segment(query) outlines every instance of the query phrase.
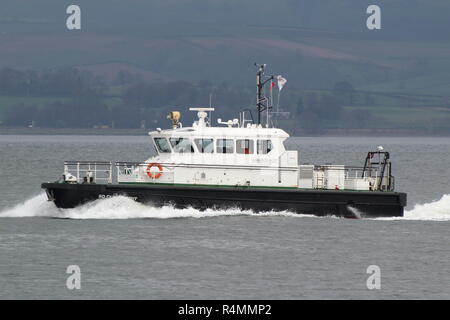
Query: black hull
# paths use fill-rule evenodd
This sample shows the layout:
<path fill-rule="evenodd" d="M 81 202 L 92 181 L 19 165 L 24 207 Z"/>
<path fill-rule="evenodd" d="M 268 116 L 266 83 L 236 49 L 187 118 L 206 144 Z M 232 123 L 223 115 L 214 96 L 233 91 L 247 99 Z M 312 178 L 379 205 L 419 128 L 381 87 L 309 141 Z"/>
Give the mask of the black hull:
<path fill-rule="evenodd" d="M 46 190 L 48 197 L 60 208 L 73 208 L 84 203 L 103 198 L 119 195 L 130 197 L 139 202 L 160 206 L 171 204 L 178 208 L 192 207 L 202 210 L 208 208 L 237 208 L 256 212 L 273 211 L 288 211 L 300 214 L 308 214 L 320 216 L 330 215 L 349 218 L 366 217 L 402 217 L 406 203 L 406 193 L 388 192 L 329 190 L 279 189 L 243 187 L 222 187 L 159 185 L 155 184 L 83 184 L 43 183 L 41 187 Z"/>

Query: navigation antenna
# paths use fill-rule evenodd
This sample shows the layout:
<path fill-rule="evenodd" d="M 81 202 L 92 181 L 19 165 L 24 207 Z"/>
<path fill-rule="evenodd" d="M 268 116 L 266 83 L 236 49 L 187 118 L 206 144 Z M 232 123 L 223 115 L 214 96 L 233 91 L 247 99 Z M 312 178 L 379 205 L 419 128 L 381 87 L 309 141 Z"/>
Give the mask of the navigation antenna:
<path fill-rule="evenodd" d="M 257 124 L 260 125 L 261 123 L 261 113 L 270 108 L 268 100 L 264 93 L 264 87 L 266 83 L 274 79 L 274 76 L 270 76 L 265 79 L 264 80 L 264 76 L 266 65 L 267 64 L 261 64 L 259 65 L 255 63 L 256 64 L 254 65 L 259 67 L 256 78 L 257 92 L 257 96 L 256 105 L 258 113 L 258 120 Z"/>

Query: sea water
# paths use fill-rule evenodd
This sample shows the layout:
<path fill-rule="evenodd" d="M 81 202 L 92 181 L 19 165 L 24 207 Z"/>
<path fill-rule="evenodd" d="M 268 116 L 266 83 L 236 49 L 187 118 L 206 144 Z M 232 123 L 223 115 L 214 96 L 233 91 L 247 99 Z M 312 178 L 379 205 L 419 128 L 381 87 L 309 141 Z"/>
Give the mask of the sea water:
<path fill-rule="evenodd" d="M 0 136 L 0 298 L 49 299 L 79 298 L 170 299 L 370 299 L 411 298 L 415 299 L 450 298 L 450 160 L 450 138 L 331 138 L 327 137 L 289 138 L 287 148 L 299 150 L 300 163 L 362 165 L 368 150 L 381 145 L 391 153 L 397 191 L 408 192 L 408 205 L 403 218 L 387 218 L 352 220 L 330 217 L 299 216 L 288 212 L 258 214 L 234 209 L 199 211 L 191 208 L 177 209 L 169 206 L 157 208 L 135 202 L 129 198 L 117 197 L 97 201 L 72 209 L 57 209 L 40 189 L 40 182 L 56 180 L 61 174 L 63 160 L 138 161 L 146 159 L 153 151 L 148 137 L 110 136 Z M 69 290 L 66 283 L 69 276 L 66 272 L 69 265 L 79 265 L 81 289 Z M 367 284 L 371 275 L 366 272 L 371 264 L 380 267 L 381 289 L 370 290 Z"/>

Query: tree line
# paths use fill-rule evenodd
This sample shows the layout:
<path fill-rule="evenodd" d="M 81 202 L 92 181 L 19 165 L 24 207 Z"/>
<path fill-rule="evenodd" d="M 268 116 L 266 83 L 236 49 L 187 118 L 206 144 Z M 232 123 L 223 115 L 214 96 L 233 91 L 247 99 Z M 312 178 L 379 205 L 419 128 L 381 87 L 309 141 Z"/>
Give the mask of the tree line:
<path fill-rule="evenodd" d="M 24 71 L 5 68 L 0 70 L 0 96 L 17 97 L 31 97 L 25 102 L 4 104 L 0 106 L 2 126 L 33 126 L 57 128 L 90 128 L 94 127 L 135 128 L 143 127 L 148 128 L 163 127 L 167 126 L 166 116 L 170 110 L 179 110 L 183 112 L 184 122 L 189 123 L 194 120 L 195 114 L 186 111 L 188 107 L 200 107 L 209 106 L 210 101 L 217 111 L 214 117 L 226 119 L 236 118 L 239 111 L 246 108 L 254 110 L 255 100 L 255 92 L 253 87 L 245 87 L 226 84 L 214 84 L 207 82 L 192 83 L 184 81 L 154 82 L 147 82 L 135 77 L 119 74 L 117 79 L 109 82 L 88 72 L 73 68 L 67 68 L 38 72 L 29 70 Z M 338 126 L 340 120 L 347 118 L 358 123 L 371 120 L 371 114 L 366 112 L 343 112 L 343 106 L 354 104 L 355 92 L 352 85 L 347 82 L 339 82 L 328 92 L 305 92 L 293 89 L 284 89 L 280 101 L 280 110 L 284 112 L 284 117 L 287 125 L 295 128 L 299 126 L 307 132 L 316 133 L 324 129 Z M 33 97 L 46 97 L 49 102 L 34 102 Z"/>

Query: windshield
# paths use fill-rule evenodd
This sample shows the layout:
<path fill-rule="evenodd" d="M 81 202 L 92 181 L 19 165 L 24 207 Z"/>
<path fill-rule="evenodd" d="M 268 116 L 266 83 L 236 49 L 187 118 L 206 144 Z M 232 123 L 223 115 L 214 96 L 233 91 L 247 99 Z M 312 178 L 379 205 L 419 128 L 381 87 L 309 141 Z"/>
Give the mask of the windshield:
<path fill-rule="evenodd" d="M 190 140 L 186 138 L 170 138 L 170 142 L 175 152 L 184 153 L 193 153 L 194 151 L 193 147 Z"/>
<path fill-rule="evenodd" d="M 218 139 L 217 142 L 217 153 L 232 153 L 234 152 L 234 148 L 233 147 L 234 141 L 231 139 Z"/>
<path fill-rule="evenodd" d="M 155 145 L 156 145 L 159 152 L 162 153 L 170 153 L 171 151 L 169 144 L 166 138 L 154 138 Z"/>
<path fill-rule="evenodd" d="M 195 139 L 195 142 L 199 151 L 202 153 L 212 153 L 214 152 L 214 148 L 213 139 Z"/>
<path fill-rule="evenodd" d="M 257 142 L 257 146 L 258 154 L 268 154 L 273 148 L 271 140 L 258 140 Z"/>

